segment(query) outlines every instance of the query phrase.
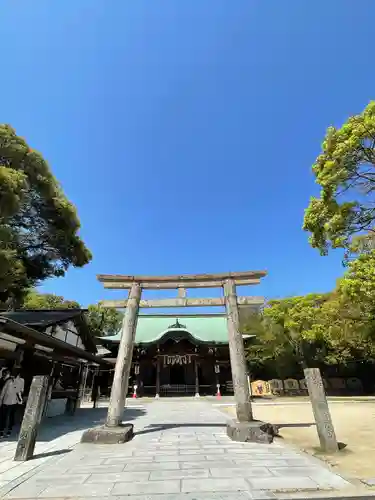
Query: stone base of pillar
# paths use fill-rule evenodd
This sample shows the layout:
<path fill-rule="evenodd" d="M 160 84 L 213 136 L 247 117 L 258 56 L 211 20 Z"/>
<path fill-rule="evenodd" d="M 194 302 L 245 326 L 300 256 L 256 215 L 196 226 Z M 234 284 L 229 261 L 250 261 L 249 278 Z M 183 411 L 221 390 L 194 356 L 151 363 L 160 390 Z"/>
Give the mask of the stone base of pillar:
<path fill-rule="evenodd" d="M 239 422 L 235 420 L 232 420 L 227 423 L 227 433 L 228 437 L 234 441 L 241 442 L 272 443 L 275 435 L 275 431 L 272 425 L 265 423 L 261 421 Z"/>
<path fill-rule="evenodd" d="M 200 398 L 200 394 L 198 393 L 196 393 L 195 396 L 195 398 Z"/>
<path fill-rule="evenodd" d="M 104 444 L 122 444 L 132 439 L 134 435 L 134 429 L 133 424 L 126 423 L 118 426 L 112 427 L 108 427 L 104 425 L 96 427 L 86 430 L 83 434 L 81 438 L 81 443 Z"/>

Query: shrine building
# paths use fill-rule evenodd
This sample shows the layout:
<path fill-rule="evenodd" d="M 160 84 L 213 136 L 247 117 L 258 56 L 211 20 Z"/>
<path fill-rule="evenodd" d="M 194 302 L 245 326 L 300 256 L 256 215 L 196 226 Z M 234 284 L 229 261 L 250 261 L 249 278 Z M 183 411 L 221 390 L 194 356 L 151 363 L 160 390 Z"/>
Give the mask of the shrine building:
<path fill-rule="evenodd" d="M 233 387 L 230 364 L 227 327 L 226 314 L 176 315 L 147 315 L 140 315 L 138 319 L 129 386 L 129 393 L 133 393 L 135 385 L 137 396 L 202 395 L 215 395 L 219 385 L 221 393 L 233 393 Z M 111 352 L 105 358 L 115 363 L 121 336 L 120 332 L 113 336 L 102 337 L 100 341 L 103 346 Z M 111 386 L 111 380 L 107 380 L 107 387 Z"/>

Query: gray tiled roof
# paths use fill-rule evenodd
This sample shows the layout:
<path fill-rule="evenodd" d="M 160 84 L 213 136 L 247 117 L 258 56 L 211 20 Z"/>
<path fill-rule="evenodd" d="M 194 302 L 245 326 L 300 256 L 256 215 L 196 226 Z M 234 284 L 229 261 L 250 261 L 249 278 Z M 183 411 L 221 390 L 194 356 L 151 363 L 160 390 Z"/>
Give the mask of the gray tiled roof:
<path fill-rule="evenodd" d="M 25 326 L 36 327 L 40 326 L 45 327 L 49 325 L 58 323 L 82 315 L 82 309 L 65 309 L 63 310 L 32 310 L 0 311 L 0 316 L 7 318 Z"/>

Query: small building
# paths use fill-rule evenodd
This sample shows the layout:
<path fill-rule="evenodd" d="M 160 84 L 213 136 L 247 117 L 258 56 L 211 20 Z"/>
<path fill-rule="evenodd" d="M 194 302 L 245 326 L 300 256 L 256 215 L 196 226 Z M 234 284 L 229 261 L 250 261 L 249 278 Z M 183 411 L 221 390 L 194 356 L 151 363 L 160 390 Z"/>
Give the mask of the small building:
<path fill-rule="evenodd" d="M 49 375 L 51 379 L 51 388 L 50 395 L 51 401 L 49 414 L 56 413 L 56 407 L 63 408 L 67 401 L 78 397 L 78 387 L 81 380 L 84 367 L 93 366 L 98 367 L 104 365 L 108 369 L 113 368 L 97 354 L 96 343 L 90 332 L 85 319 L 85 310 L 79 309 L 63 309 L 61 310 L 32 310 L 0 311 L 0 367 L 19 368 L 25 381 L 25 396 L 27 396 L 33 376 L 38 375 Z"/>
<path fill-rule="evenodd" d="M 182 315 L 177 317 L 173 315 L 159 315 L 148 314 L 140 315 L 138 319 L 129 386 L 129 392 L 133 392 L 135 386 L 138 395 L 156 396 L 175 395 L 212 395 L 217 393 L 218 386 L 222 393 L 233 393 L 233 388 L 230 364 L 226 316 L 221 314 Z M 121 332 L 116 335 L 103 337 L 99 340 L 111 353 L 109 361 L 114 363 L 117 356 Z M 108 393 L 110 392 L 111 378 L 106 383 Z M 101 387 L 102 395 L 105 388 Z"/>

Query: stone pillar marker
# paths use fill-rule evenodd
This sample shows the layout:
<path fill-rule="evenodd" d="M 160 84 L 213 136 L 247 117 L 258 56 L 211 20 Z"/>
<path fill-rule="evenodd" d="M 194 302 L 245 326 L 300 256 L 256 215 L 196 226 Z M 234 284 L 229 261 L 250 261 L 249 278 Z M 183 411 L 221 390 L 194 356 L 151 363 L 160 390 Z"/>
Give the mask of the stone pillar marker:
<path fill-rule="evenodd" d="M 195 358 L 194 362 L 195 380 L 195 397 L 198 398 L 200 397 L 199 390 L 199 366 L 197 361 Z"/>
<path fill-rule="evenodd" d="M 39 425 L 41 421 L 47 398 L 47 394 L 49 386 L 49 376 L 34 376 L 32 382 L 30 389 L 22 422 L 14 459 L 16 461 L 27 461 L 33 457 L 37 435 Z"/>
<path fill-rule="evenodd" d="M 322 450 L 328 453 L 336 453 L 339 449 L 331 417 L 321 374 L 319 368 L 308 368 L 304 370 L 305 379 L 311 403 L 317 430 Z"/>
<path fill-rule="evenodd" d="M 81 367 L 80 373 L 80 377 L 77 394 L 77 398 L 75 402 L 75 410 L 79 409 L 84 401 L 86 386 L 89 368 L 87 363 L 82 366 Z"/>
<path fill-rule="evenodd" d="M 142 290 L 138 283 L 134 283 L 130 290 L 128 302 L 122 326 L 122 334 L 119 347 L 110 399 L 106 424 L 107 427 L 115 427 L 120 425 L 122 421 L 122 417 L 126 398 L 128 390 L 128 384 L 131 366 L 135 336 L 138 316 L 139 306 Z"/>
<path fill-rule="evenodd" d="M 236 404 L 237 422 L 249 422 L 253 421 L 253 415 L 247 378 L 247 374 L 245 353 L 242 335 L 239 330 L 239 314 L 237 301 L 236 288 L 234 281 L 228 278 L 224 285 L 225 302 L 227 317 L 228 336 L 233 384 Z"/>
<path fill-rule="evenodd" d="M 157 359 L 156 370 L 156 391 L 155 398 L 159 398 L 160 396 L 160 373 L 161 365 L 160 367 L 161 359 L 158 355 Z"/>

